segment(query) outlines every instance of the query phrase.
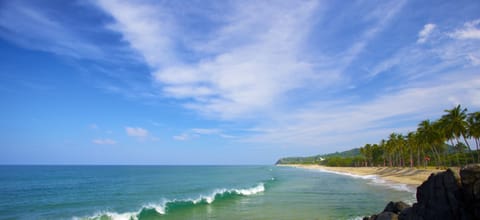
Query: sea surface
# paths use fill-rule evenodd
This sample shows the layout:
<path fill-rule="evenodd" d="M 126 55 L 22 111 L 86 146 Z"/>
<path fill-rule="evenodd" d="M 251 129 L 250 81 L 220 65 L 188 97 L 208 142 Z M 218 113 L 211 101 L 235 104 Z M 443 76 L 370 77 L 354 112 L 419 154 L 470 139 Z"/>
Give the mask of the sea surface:
<path fill-rule="evenodd" d="M 0 219 L 223 219 L 229 220 L 244 219 L 358 219 L 362 216 L 380 212 L 389 200 L 414 202 L 414 189 L 404 185 L 385 182 L 373 176 L 357 176 L 287 167 L 265 166 L 0 166 Z"/>

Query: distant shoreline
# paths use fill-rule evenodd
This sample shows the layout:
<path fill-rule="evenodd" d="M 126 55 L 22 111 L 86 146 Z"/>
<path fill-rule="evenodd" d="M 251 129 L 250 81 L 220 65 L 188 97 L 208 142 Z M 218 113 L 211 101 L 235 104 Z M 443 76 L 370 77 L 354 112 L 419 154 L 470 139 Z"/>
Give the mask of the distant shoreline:
<path fill-rule="evenodd" d="M 327 171 L 364 176 L 371 175 L 375 175 L 387 181 L 392 181 L 390 182 L 405 184 L 417 187 L 427 180 L 432 173 L 437 173 L 445 170 L 439 169 L 423 169 L 411 168 L 389 167 L 333 167 L 317 165 L 291 164 L 280 164 L 279 166 L 285 166 L 306 169 L 311 169 L 323 171 Z"/>

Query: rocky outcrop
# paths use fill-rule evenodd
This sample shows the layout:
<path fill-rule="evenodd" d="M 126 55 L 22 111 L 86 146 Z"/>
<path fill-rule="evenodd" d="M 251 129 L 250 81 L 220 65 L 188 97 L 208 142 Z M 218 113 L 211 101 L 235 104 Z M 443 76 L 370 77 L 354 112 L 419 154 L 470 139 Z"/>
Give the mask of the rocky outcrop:
<path fill-rule="evenodd" d="M 465 207 L 461 193 L 461 185 L 453 172 L 449 168 L 447 171 L 436 174 L 432 174 L 422 185 L 417 188 L 417 202 L 410 208 L 405 210 L 399 215 L 399 219 L 403 220 L 438 219 L 470 219 L 465 209 Z"/>
<path fill-rule="evenodd" d="M 389 202 L 382 212 L 381 213 L 377 215 L 373 215 L 369 217 L 364 217 L 363 220 L 396 220 L 398 219 L 398 215 L 405 209 L 410 207 L 411 206 L 401 201 L 398 202 Z"/>
<path fill-rule="evenodd" d="M 460 174 L 462 182 L 462 194 L 465 206 L 466 212 L 471 213 L 474 219 L 480 219 L 480 164 L 472 164 L 467 166 L 460 170 Z"/>
<path fill-rule="evenodd" d="M 460 178 L 450 169 L 440 173 L 433 174 L 421 185 L 417 189 L 416 197 L 418 202 L 411 207 L 402 202 L 391 202 L 387 205 L 382 213 L 364 218 L 364 220 L 391 220 L 395 219 L 404 220 L 429 220 L 456 219 L 461 220 L 480 219 L 480 164 L 473 164 L 465 167 L 460 170 Z"/>

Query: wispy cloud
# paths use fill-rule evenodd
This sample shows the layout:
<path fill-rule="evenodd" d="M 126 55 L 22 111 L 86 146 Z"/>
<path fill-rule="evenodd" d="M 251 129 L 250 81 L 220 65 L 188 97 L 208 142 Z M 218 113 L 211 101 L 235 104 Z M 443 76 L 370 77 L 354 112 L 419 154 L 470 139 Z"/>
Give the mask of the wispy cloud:
<path fill-rule="evenodd" d="M 92 143 L 100 145 L 113 145 L 117 143 L 116 141 L 111 139 L 106 138 L 104 139 L 96 139 L 92 140 Z"/>
<path fill-rule="evenodd" d="M 103 50 L 83 39 L 69 27 L 62 23 L 56 18 L 52 17 L 47 13 L 38 5 L 33 6 L 21 1 L 10 2 L 2 2 L 2 7 L 0 7 L 0 36 L 1 36 L 26 48 L 40 50 L 54 53 L 60 55 L 64 55 L 77 58 L 85 58 L 100 59 L 105 56 Z"/>
<path fill-rule="evenodd" d="M 153 13 L 152 9 L 158 7 L 141 4 L 116 3 L 101 1 L 99 5 L 113 16 L 116 21 L 112 26 L 116 30 L 122 33 L 125 39 L 138 51 L 144 56 L 148 64 L 155 69 L 154 77 L 162 86 L 165 94 L 174 98 L 194 101 L 186 101 L 185 106 L 205 114 L 223 118 L 233 118 L 245 115 L 254 111 L 271 107 L 286 92 L 302 86 L 305 81 L 314 79 L 312 65 L 306 60 L 301 59 L 302 40 L 306 35 L 311 24 L 310 18 L 318 5 L 314 2 L 272 4 L 253 2 L 234 3 L 226 24 L 212 32 L 212 37 L 204 41 L 209 48 L 198 48 L 200 42 L 188 41 L 186 47 L 192 50 L 198 50 L 211 54 L 208 58 L 203 58 L 192 63 L 186 63 L 179 54 L 171 50 L 175 43 L 174 38 L 179 39 L 178 29 L 173 28 L 167 13 L 163 13 L 164 9 L 159 9 L 160 12 Z M 237 39 L 242 42 L 234 44 L 226 39 Z M 263 11 L 253 15 L 251 11 Z"/>
<path fill-rule="evenodd" d="M 429 36 L 433 31 L 435 29 L 436 25 L 434 24 L 429 23 L 429 24 L 424 25 L 423 29 L 418 33 L 418 36 L 417 43 L 419 43 L 421 44 L 426 42 Z"/>
<path fill-rule="evenodd" d="M 178 135 L 173 136 L 173 139 L 176 140 L 180 141 L 184 141 L 192 139 L 197 138 L 204 135 L 214 135 L 221 138 L 234 138 L 234 136 L 226 134 L 221 130 L 220 129 L 212 128 L 194 128 L 189 130 Z"/>
<path fill-rule="evenodd" d="M 173 136 L 173 139 L 179 141 L 185 141 L 190 139 L 191 137 L 189 134 L 183 133 L 182 134 Z"/>
<path fill-rule="evenodd" d="M 381 73 L 387 74 L 381 79 L 386 81 L 390 78 L 394 79 L 395 83 L 379 86 L 374 96 L 368 97 L 344 96 L 341 101 L 319 102 L 314 102 L 296 109 L 287 115 L 281 115 L 254 128 L 258 133 L 248 138 L 247 141 L 272 143 L 305 146 L 328 146 L 336 148 L 346 146 L 351 147 L 380 140 L 381 137 L 385 137 L 391 132 L 404 132 L 414 130 L 419 121 L 428 118 L 435 118 L 445 110 L 459 104 L 475 109 L 480 108 L 480 101 L 475 97 L 480 97 L 480 75 L 476 66 L 476 57 L 479 57 L 480 44 L 461 38 L 448 38 L 449 29 L 442 30 L 443 35 L 429 36 L 434 38 L 428 47 L 412 42 L 399 50 L 390 57 L 375 64 L 371 76 L 376 76 Z M 425 25 L 424 29 L 433 30 Z M 345 133 L 350 137 L 345 140 Z"/>
<path fill-rule="evenodd" d="M 470 103 L 469 107 L 476 108 L 480 107 L 480 102 L 474 97 L 479 97 L 480 93 L 478 86 L 480 82 L 480 77 L 470 78 L 466 83 L 460 75 L 459 79 L 447 77 L 438 82 L 412 86 L 407 88 L 384 94 L 375 99 L 364 102 L 354 102 L 354 100 L 345 100 L 338 102 L 313 104 L 271 121 L 255 128 L 256 134 L 246 139 L 247 141 L 283 144 L 291 146 L 306 146 L 331 147 L 335 149 L 355 147 L 367 143 L 374 143 L 392 132 L 405 132 L 415 130 L 417 123 L 421 120 L 429 118 L 433 119 L 447 109 L 458 104 Z"/>
<path fill-rule="evenodd" d="M 145 129 L 140 127 L 125 127 L 125 130 L 128 136 L 140 138 L 145 138 L 149 136 L 149 134 L 148 130 Z"/>
<path fill-rule="evenodd" d="M 480 38 L 480 19 L 471 21 L 465 23 L 463 27 L 456 30 L 449 35 L 453 37 L 453 38 L 462 39 L 474 39 L 479 40 Z"/>
<path fill-rule="evenodd" d="M 116 46 L 123 48 L 128 56 L 141 59 L 141 70 L 100 65 L 92 67 L 106 79 L 98 86 L 108 91 L 121 94 L 134 99 L 141 97 L 169 102 L 173 108 L 183 107 L 201 115 L 217 128 L 195 128 L 182 131 L 172 139 L 182 141 L 207 136 L 211 137 L 243 139 L 254 142 L 309 146 L 317 145 L 332 146 L 348 145 L 383 135 L 393 129 L 404 131 L 415 127 L 415 121 L 439 112 L 451 105 L 459 103 L 474 107 L 479 107 L 479 74 L 477 69 L 480 64 L 479 19 L 455 24 L 453 19 L 447 24 L 434 16 L 427 21 L 409 23 L 402 16 L 411 16 L 402 9 L 413 6 L 407 1 L 354 2 L 350 4 L 316 1 L 293 2 L 289 1 L 222 1 L 182 2 L 99 0 L 85 4 L 106 19 L 98 24 L 84 23 L 94 26 L 95 30 L 113 35 Z M 26 3 L 7 3 L 0 7 L 0 36 L 27 48 L 40 50 L 80 59 L 101 59 L 113 53 L 75 28 L 44 10 Z M 142 141 L 155 139 L 146 128 L 126 126 L 125 133 Z M 214 123 L 233 123 L 246 133 L 232 132 Z M 170 126 L 167 119 L 161 124 L 151 121 L 157 129 Z M 107 139 L 94 139 L 99 143 L 108 143 Z"/>
<path fill-rule="evenodd" d="M 208 135 L 217 134 L 221 133 L 221 130 L 217 129 L 213 129 L 199 128 L 195 128 L 190 130 L 193 131 L 191 132 L 198 134 Z"/>

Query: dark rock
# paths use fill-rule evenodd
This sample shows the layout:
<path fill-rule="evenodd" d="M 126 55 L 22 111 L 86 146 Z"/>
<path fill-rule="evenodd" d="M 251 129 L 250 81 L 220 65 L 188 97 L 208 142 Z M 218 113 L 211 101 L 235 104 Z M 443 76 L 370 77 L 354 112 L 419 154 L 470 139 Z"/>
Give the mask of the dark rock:
<path fill-rule="evenodd" d="M 460 170 L 460 173 L 462 185 L 462 194 L 464 201 L 465 207 L 468 212 L 472 214 L 475 219 L 480 219 L 480 164 L 472 164 L 466 166 Z"/>
<path fill-rule="evenodd" d="M 400 220 L 409 219 L 422 219 L 426 220 L 433 219 L 470 219 L 464 207 L 460 185 L 453 172 L 449 168 L 447 171 L 431 175 L 422 185 L 417 188 L 417 203 L 414 204 L 412 208 L 400 214 Z"/>
<path fill-rule="evenodd" d="M 392 202 L 388 203 L 383 212 L 364 219 L 371 220 L 396 219 L 403 220 L 439 220 L 448 219 L 461 220 L 480 219 L 480 164 L 473 164 L 465 167 L 460 170 L 460 178 L 454 172 L 449 169 L 441 173 L 433 174 L 421 185 L 417 189 L 417 202 L 411 207 L 402 202 Z M 461 177 L 461 184 L 459 181 Z"/>
<path fill-rule="evenodd" d="M 392 212 L 390 212 L 386 211 L 388 212 L 383 212 L 378 215 L 375 219 L 376 220 L 398 220 L 398 215 Z"/>
<path fill-rule="evenodd" d="M 392 202 L 389 202 L 383 211 L 384 212 L 392 212 L 396 214 L 398 214 L 405 209 L 411 207 L 411 206 L 401 201 L 396 202 L 390 201 Z"/>
<path fill-rule="evenodd" d="M 399 214 L 398 219 L 401 220 L 422 220 L 424 219 L 419 216 L 414 214 L 413 212 L 413 208 L 411 207 L 405 209 Z"/>

